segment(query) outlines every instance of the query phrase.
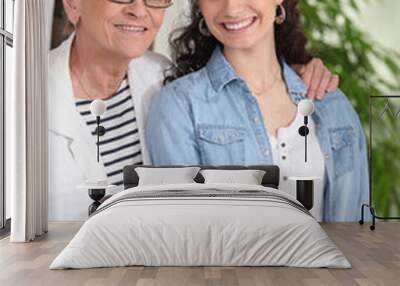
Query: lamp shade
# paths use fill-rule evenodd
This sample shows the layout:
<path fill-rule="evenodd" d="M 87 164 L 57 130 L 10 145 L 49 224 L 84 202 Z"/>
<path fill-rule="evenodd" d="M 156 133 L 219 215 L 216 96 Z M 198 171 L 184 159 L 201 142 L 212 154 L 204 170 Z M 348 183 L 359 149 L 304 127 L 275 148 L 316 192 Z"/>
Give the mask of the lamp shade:
<path fill-rule="evenodd" d="M 303 116 L 307 116 L 311 115 L 314 111 L 314 103 L 311 101 L 313 100 L 305 99 L 303 100 L 301 100 L 298 105 L 298 109 L 299 113 Z"/>
<path fill-rule="evenodd" d="M 106 105 L 104 101 L 100 99 L 96 99 L 91 103 L 90 108 L 92 114 L 97 117 L 100 116 L 102 116 L 106 110 Z"/>

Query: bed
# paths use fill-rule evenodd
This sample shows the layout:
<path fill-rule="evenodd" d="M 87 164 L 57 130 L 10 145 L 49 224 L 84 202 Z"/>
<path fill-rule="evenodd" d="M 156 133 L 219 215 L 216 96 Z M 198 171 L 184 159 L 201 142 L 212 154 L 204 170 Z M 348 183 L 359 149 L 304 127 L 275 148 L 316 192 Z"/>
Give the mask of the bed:
<path fill-rule="evenodd" d="M 260 185 L 205 183 L 200 172 L 195 178 L 193 183 L 140 186 L 136 166 L 126 166 L 124 170 L 124 190 L 105 201 L 84 224 L 72 240 L 50 265 L 50 269 L 112 267 L 138 265 L 151 266 L 272 266 L 350 268 L 349 262 L 307 210 L 294 198 L 279 190 L 279 168 L 275 166 L 219 166 L 201 166 L 202 169 L 237 170 L 257 169 L 266 171 Z"/>

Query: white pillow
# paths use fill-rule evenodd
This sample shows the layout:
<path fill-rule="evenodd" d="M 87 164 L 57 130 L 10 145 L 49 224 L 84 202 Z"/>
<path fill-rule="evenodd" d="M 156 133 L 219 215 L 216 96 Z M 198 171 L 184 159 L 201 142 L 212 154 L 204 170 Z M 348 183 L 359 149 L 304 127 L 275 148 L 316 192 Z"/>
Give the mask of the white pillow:
<path fill-rule="evenodd" d="M 139 177 L 139 186 L 152 185 L 178 184 L 195 183 L 193 179 L 195 178 L 198 173 L 200 169 L 199 167 L 189 167 L 167 168 L 152 168 L 137 167 L 135 170 Z"/>
<path fill-rule="evenodd" d="M 231 183 L 238 184 L 257 185 L 262 185 L 262 180 L 266 172 L 261 170 L 221 170 L 207 169 L 205 170 L 201 170 L 200 172 L 204 178 L 206 184 L 211 183 Z"/>

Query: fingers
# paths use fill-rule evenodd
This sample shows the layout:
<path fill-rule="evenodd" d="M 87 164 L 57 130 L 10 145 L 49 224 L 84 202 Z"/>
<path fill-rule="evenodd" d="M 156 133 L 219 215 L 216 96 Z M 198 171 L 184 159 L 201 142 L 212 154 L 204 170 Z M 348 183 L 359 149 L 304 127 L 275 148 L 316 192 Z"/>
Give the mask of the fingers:
<path fill-rule="evenodd" d="M 322 100 L 323 99 L 325 95 L 332 78 L 332 76 L 333 76 L 329 70 L 325 69 L 324 68 L 322 79 L 316 91 L 316 98 L 320 100 Z"/>
<path fill-rule="evenodd" d="M 308 97 L 311 99 L 315 99 L 319 86 L 322 81 L 324 74 L 325 67 L 323 65 L 322 61 L 319 59 L 314 59 L 312 64 L 313 68 L 312 69 L 312 73 L 311 75 L 307 75 L 307 80 L 309 80 L 308 89 Z"/>
<path fill-rule="evenodd" d="M 301 74 L 300 75 L 302 79 L 305 84 L 307 89 L 310 87 L 310 83 L 313 75 L 314 69 L 314 58 L 311 62 L 306 65 L 303 65 L 303 69 L 304 69 L 303 73 Z"/>
<path fill-rule="evenodd" d="M 331 92 L 337 90 L 339 86 L 339 76 L 333 74 L 331 78 L 327 88 L 326 90 L 329 92 Z"/>
<path fill-rule="evenodd" d="M 296 64 L 292 66 L 292 67 L 298 75 L 302 76 L 304 73 L 306 69 L 305 66 L 306 65 L 302 65 Z"/>
<path fill-rule="evenodd" d="M 331 73 L 325 66 L 322 61 L 318 58 L 314 58 L 306 65 L 292 65 L 293 69 L 299 74 L 306 86 L 307 90 L 307 97 L 312 100 L 317 99 L 322 100 L 327 92 L 335 91 L 338 87 L 339 83 L 339 77 Z"/>

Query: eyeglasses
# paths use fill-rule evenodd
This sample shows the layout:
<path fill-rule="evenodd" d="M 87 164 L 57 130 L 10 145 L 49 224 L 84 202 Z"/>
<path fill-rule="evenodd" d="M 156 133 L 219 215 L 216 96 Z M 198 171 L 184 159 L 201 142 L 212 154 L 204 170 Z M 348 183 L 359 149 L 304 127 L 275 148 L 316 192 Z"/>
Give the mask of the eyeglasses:
<path fill-rule="evenodd" d="M 173 5 L 173 0 L 143 0 L 145 4 L 147 7 L 156 8 L 167 8 Z M 111 2 L 121 4 L 131 4 L 137 0 L 108 0 Z"/>

